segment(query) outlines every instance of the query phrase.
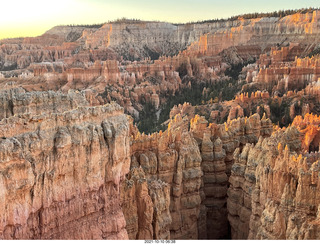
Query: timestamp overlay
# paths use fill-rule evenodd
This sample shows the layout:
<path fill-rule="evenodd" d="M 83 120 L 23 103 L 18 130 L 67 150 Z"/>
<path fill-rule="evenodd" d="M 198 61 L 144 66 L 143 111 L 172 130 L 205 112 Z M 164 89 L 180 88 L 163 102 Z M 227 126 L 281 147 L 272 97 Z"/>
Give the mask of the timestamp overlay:
<path fill-rule="evenodd" d="M 140 240 L 140 241 L 135 240 L 134 242 L 136 242 L 142 244 L 142 243 L 147 244 L 182 244 L 193 244 L 197 243 L 198 244 L 200 242 L 201 244 L 203 243 L 210 244 L 208 243 L 212 244 L 213 241 L 216 243 L 214 244 L 221 243 L 226 243 L 226 240 Z M 240 242 L 242 242 L 241 240 Z M 130 242 L 131 244 L 131 241 Z"/>
<path fill-rule="evenodd" d="M 144 240 L 143 244 L 144 243 L 149 244 L 169 244 L 173 243 L 174 244 L 179 242 L 179 240 Z"/>

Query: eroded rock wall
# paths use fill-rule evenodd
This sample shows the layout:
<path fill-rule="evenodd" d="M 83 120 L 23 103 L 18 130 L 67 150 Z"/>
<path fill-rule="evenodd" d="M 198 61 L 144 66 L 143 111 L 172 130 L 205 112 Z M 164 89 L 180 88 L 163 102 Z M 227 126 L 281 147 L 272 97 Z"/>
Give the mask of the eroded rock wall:
<path fill-rule="evenodd" d="M 240 118 L 233 120 L 221 125 L 213 124 L 208 124 L 204 118 L 197 115 L 191 122 L 191 130 L 199 145 L 201 151 L 203 176 L 203 186 L 204 194 L 203 203 L 206 207 L 206 230 L 208 239 L 214 239 L 227 238 L 229 234 L 228 220 L 227 199 L 230 201 L 229 177 L 231 173 L 231 169 L 234 164 L 233 154 L 235 150 L 242 148 L 247 143 L 256 143 L 260 135 L 263 136 L 270 136 L 272 129 L 272 124 L 270 120 L 265 118 L 260 119 L 259 115 L 256 114 L 248 118 Z M 232 228 L 232 222 L 230 222 Z"/>
<path fill-rule="evenodd" d="M 132 167 L 141 167 L 144 171 L 149 182 L 149 193 L 153 200 L 154 204 L 154 237 L 162 237 L 166 239 L 198 239 L 198 224 L 200 211 L 201 197 L 200 191 L 202 171 L 201 168 L 201 158 L 198 146 L 188 130 L 188 120 L 184 119 L 177 115 L 174 120 L 170 122 L 168 130 L 148 136 L 139 134 L 134 135 L 132 147 Z M 155 207 L 162 201 L 169 203 L 169 209 L 162 207 Z M 163 187 L 154 187 L 157 181 Z M 159 196 L 163 195 L 162 199 Z M 160 217 L 157 217 L 160 212 Z M 157 232 L 162 233 L 158 235 Z"/>
<path fill-rule="evenodd" d="M 31 111 L 2 119 L 0 127 L 1 140 L 0 145 L 0 182 L 1 187 L 0 214 L 0 239 L 124 239 L 128 238 L 125 219 L 120 204 L 120 182 L 128 171 L 130 166 L 129 129 L 127 118 L 120 106 L 115 104 L 95 107 L 85 107 L 81 106 L 61 112 L 52 110 L 49 103 L 41 116 Z M 37 96 L 40 104 L 42 97 L 46 97 L 48 93 L 24 93 L 32 97 Z M 47 101 L 43 100 L 40 107 L 45 106 Z"/>
<path fill-rule="evenodd" d="M 27 92 L 19 87 L 1 91 L 2 97 L 0 132 L 0 239 L 215 239 L 228 238 L 230 225 L 232 239 L 318 239 L 319 201 L 317 191 L 320 153 L 315 150 L 319 144 L 319 117 L 309 114 L 295 119 L 292 126 L 282 129 L 273 126 L 270 120 L 257 114 L 228 121 L 224 124 L 209 124 L 203 117 L 197 116 L 191 120 L 178 114 L 170 122 L 166 131 L 148 135 L 140 134 L 118 104 L 92 106 L 98 102 L 92 99 L 90 91 L 79 92 L 71 91 L 67 94 L 51 92 Z"/>
<path fill-rule="evenodd" d="M 232 168 L 232 173 L 230 179 L 230 187 L 228 191 L 228 216 L 232 229 L 232 239 L 318 239 L 317 231 L 319 224 L 318 208 L 319 202 L 318 195 L 316 190 L 318 185 L 318 166 L 319 156 L 318 152 L 314 152 L 310 153 L 306 152 L 301 154 L 301 146 L 308 136 L 307 133 L 301 134 L 294 125 L 285 129 L 273 131 L 275 132 L 269 137 L 263 139 L 261 136 L 257 144 L 247 144 L 241 152 L 238 148 L 234 154 L 235 163 Z M 300 129 L 305 130 L 304 123 L 310 119 L 310 115 L 304 122 L 299 119 L 295 122 L 296 125 L 301 124 Z M 317 117 L 310 121 L 316 121 Z"/>

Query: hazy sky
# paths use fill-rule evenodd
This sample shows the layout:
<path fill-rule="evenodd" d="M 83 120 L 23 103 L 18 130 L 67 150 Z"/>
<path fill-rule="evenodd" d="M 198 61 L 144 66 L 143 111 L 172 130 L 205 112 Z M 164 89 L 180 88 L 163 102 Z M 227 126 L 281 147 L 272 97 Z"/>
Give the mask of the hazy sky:
<path fill-rule="evenodd" d="M 320 7 L 320 0 L 162 0 L 158 1 L 150 0 L 49 0 L 1 0 L 0 5 L 0 39 L 8 37 L 29 36 L 35 36 L 43 34 L 44 32 L 54 26 L 64 24 L 87 24 L 100 23 L 124 17 L 129 18 L 135 18 L 145 20 L 156 20 L 172 22 L 184 22 L 220 18 L 226 18 L 231 16 L 245 13 L 260 12 L 268 12 L 277 10 L 294 9 L 306 7 Z"/>

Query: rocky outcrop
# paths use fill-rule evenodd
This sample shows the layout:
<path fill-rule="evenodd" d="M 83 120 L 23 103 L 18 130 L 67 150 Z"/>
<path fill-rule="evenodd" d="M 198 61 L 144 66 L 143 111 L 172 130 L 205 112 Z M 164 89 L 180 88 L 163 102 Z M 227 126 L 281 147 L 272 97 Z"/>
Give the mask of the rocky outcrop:
<path fill-rule="evenodd" d="M 235 163 L 232 167 L 232 173 L 230 179 L 230 187 L 228 191 L 228 216 L 232 229 L 232 239 L 317 239 L 318 217 L 317 209 L 319 204 L 316 192 L 317 182 L 318 161 L 319 159 L 318 152 L 308 153 L 301 155 L 301 145 L 306 141 L 309 136 L 304 130 L 305 121 L 313 121 L 308 114 L 304 121 L 298 118 L 294 124 L 301 125 L 298 130 L 294 125 L 284 130 L 279 129 L 274 132 L 271 137 L 265 138 L 261 137 L 256 145 L 248 144 L 241 150 L 237 149 L 234 154 Z M 316 116 L 314 121 L 318 121 Z"/>
<path fill-rule="evenodd" d="M 62 113 L 70 110 L 75 109 L 79 106 L 89 106 L 90 102 L 86 98 L 86 91 L 79 92 L 71 90 L 69 90 L 68 94 L 64 94 L 59 92 L 54 92 L 50 91 L 46 92 L 35 92 L 27 93 L 24 89 L 20 88 L 15 88 L 13 89 L 0 91 L 1 101 L 0 115 L 0 119 L 7 118 L 14 116 L 22 115 L 27 114 L 38 115 L 50 113 Z"/>
<path fill-rule="evenodd" d="M 249 118 L 239 118 L 235 120 L 231 120 L 227 123 L 221 125 L 211 124 L 208 126 L 207 122 L 203 117 L 197 116 L 191 120 L 191 130 L 201 149 L 203 177 L 203 189 L 204 193 L 203 202 L 207 209 L 206 219 L 207 239 L 228 238 L 227 200 L 230 201 L 230 187 L 228 191 L 228 182 L 232 167 L 236 162 L 233 161 L 233 153 L 237 148 L 241 148 L 247 143 L 257 143 L 259 136 L 269 136 L 272 131 L 272 124 L 270 120 L 265 118 L 260 119 L 259 115 L 255 114 Z M 234 224 L 229 219 L 232 229 Z"/>
<path fill-rule="evenodd" d="M 317 190 L 319 165 L 320 118 L 308 113 L 320 111 L 319 98 L 319 57 L 314 55 L 319 37 L 319 10 L 309 14 L 297 14 L 280 18 L 261 18 L 179 25 L 165 23 L 122 20 L 93 27 L 56 27 L 39 37 L 4 40 L 0 42 L 0 218 L 0 239 L 219 239 L 224 238 L 241 239 L 318 239 L 319 205 Z M 149 135 L 141 134 L 133 124 L 133 119 L 124 115 L 124 111 L 138 119 L 141 111 L 151 105 L 158 115 L 169 98 L 195 82 L 199 83 L 204 101 L 197 107 L 187 103 L 173 107 L 166 130 Z M 218 94 L 206 86 L 210 83 L 219 85 L 237 78 Z M 233 90 L 232 83 L 240 91 L 240 85 L 245 84 L 234 100 L 223 101 L 229 91 Z M 234 64 L 252 61 L 258 59 L 241 70 Z M 293 124 L 282 130 L 274 125 L 269 118 L 282 125 Z M 105 104 L 116 100 L 120 105 L 113 103 Z"/>
<path fill-rule="evenodd" d="M 183 119 L 178 115 L 169 124 L 168 130 L 148 136 L 139 134 L 134 135 L 134 140 L 132 144 L 132 164 L 142 168 L 146 174 L 146 178 L 150 179 L 149 193 L 156 207 L 161 202 L 169 203 L 169 208 L 170 212 L 166 212 L 166 207 L 160 205 L 154 213 L 155 219 L 155 223 L 160 222 L 154 225 L 154 237 L 159 237 L 173 239 L 194 239 L 198 238 L 198 223 L 200 217 L 201 191 L 200 193 L 202 171 L 201 168 L 201 158 L 198 147 L 190 132 L 187 130 L 188 120 Z M 159 195 L 165 196 L 160 200 Z M 169 198 L 165 195 L 170 192 Z M 155 184 L 154 181 L 161 182 Z M 160 186 L 154 185 L 160 184 Z"/>
<path fill-rule="evenodd" d="M 300 35 L 304 35 L 302 43 L 313 44 L 306 36 L 311 36 L 317 39 L 316 35 L 320 30 L 317 23 L 319 22 L 319 11 L 315 11 L 312 13 L 301 14 L 299 13 L 281 18 L 259 18 L 247 20 L 245 19 L 239 19 L 232 22 L 218 23 L 214 26 L 221 28 L 214 29 L 213 24 L 207 34 L 200 36 L 199 40 L 191 44 L 185 52 L 194 55 L 213 56 L 225 50 L 226 59 L 232 59 L 238 62 L 254 57 L 258 57 L 260 52 L 271 46 L 275 46 L 278 44 L 288 44 L 291 42 L 296 42 L 296 37 Z M 265 41 L 265 36 L 273 37 L 266 42 Z M 243 58 L 240 54 L 244 54 Z"/>
<path fill-rule="evenodd" d="M 300 14 L 278 18 L 239 19 L 238 20 L 180 25 L 165 23 L 128 20 L 121 20 L 99 26 L 56 26 L 40 37 L 2 40 L 0 48 L 0 64 L 1 76 L 5 77 L 3 84 L 12 78 L 26 90 L 47 90 L 92 89 L 96 95 L 103 94 L 104 102 L 117 101 L 127 113 L 138 119 L 145 103 L 150 103 L 159 111 L 162 105 L 167 102 L 167 97 L 188 86 L 190 80 L 195 78 L 196 82 L 207 81 L 223 81 L 227 78 L 224 73 L 230 64 L 240 63 L 258 58 L 257 62 L 246 69 L 243 79 L 247 81 L 247 90 L 269 90 L 270 94 L 277 93 L 284 93 L 291 89 L 302 89 L 309 83 L 318 79 L 319 74 L 317 58 L 300 58 L 316 48 L 319 17 L 319 10 L 312 13 Z M 231 108 L 230 119 L 235 119 L 238 112 L 242 116 L 242 110 L 232 108 L 243 104 L 231 104 L 219 114 L 213 112 L 211 121 L 222 122 Z M 243 116 L 251 116 L 249 112 L 243 111 Z"/>
<path fill-rule="evenodd" d="M 38 37 L 3 40 L 0 43 L 0 70 L 26 69 L 30 65 L 45 62 L 62 62 L 71 68 L 85 68 L 90 62 L 112 60 L 127 61 L 149 59 L 156 60 L 160 57 L 170 56 L 195 58 L 204 57 L 197 60 L 193 63 L 202 63 L 206 65 L 199 65 L 211 73 L 216 71 L 223 61 L 231 63 L 239 63 L 254 58 L 258 58 L 260 54 L 270 50 L 271 46 L 281 45 L 283 49 L 280 53 L 273 49 L 271 59 L 277 62 L 283 62 L 287 59 L 291 59 L 302 54 L 306 51 L 312 51 L 315 47 L 314 43 L 318 40 L 317 34 L 319 30 L 318 24 L 319 20 L 319 10 L 312 13 L 297 14 L 280 18 L 239 19 L 232 21 L 226 21 L 198 24 L 175 25 L 171 23 L 122 20 L 100 26 L 57 26 L 48 31 L 43 35 Z M 267 64 L 270 59 L 261 57 L 261 64 Z M 197 68 L 192 68 L 191 72 L 197 72 Z M 291 43 L 290 48 L 284 47 Z"/>
<path fill-rule="evenodd" d="M 129 60 L 143 57 L 175 54 L 181 48 L 186 45 L 185 43 L 181 44 L 175 37 L 178 27 L 168 23 L 136 21 L 125 20 L 103 25 L 98 31 L 87 31 L 83 33 L 81 40 L 85 40 L 85 46 L 92 49 L 104 47 L 108 47 L 116 49 L 119 55 Z"/>
<path fill-rule="evenodd" d="M 2 97 L 0 132 L 0 177 L 1 191 L 0 238 L 5 239 L 196 239 L 216 239 L 228 237 L 230 223 L 232 239 L 318 239 L 318 199 L 316 193 L 319 155 L 317 146 L 320 140 L 318 129 L 319 117 L 308 114 L 295 119 L 292 126 L 283 129 L 273 128 L 270 120 L 257 114 L 228 121 L 224 124 L 209 124 L 203 117 L 197 116 L 190 121 L 178 113 L 170 122 L 166 131 L 148 135 L 140 134 L 124 114 L 120 106 L 115 104 L 92 106 L 98 102 L 93 99 L 89 90 L 81 92 L 70 91 L 66 94 L 51 92 L 27 92 L 19 87 L 1 91 Z"/>
<path fill-rule="evenodd" d="M 148 184 L 150 194 L 153 204 L 154 211 L 153 220 L 153 228 L 154 232 L 153 239 L 162 240 L 168 240 L 172 239 L 170 233 L 170 227 L 172 223 L 172 218 L 170 212 L 170 186 L 166 183 L 160 180 L 155 181 L 150 181 Z"/>
<path fill-rule="evenodd" d="M 133 168 L 130 172 L 126 178 L 122 183 L 120 192 L 121 196 L 121 204 L 122 208 L 126 221 L 126 230 L 127 230 L 129 239 L 132 240 L 140 239 L 145 240 L 154 239 L 153 231 L 154 206 L 148 190 L 148 184 L 144 172 L 141 168 Z"/>
<path fill-rule="evenodd" d="M 261 54 L 256 66 L 255 67 L 251 66 L 251 68 L 247 73 L 246 81 L 250 82 L 261 90 L 265 89 L 283 93 L 294 90 L 300 90 L 306 87 L 310 83 L 315 82 L 320 78 L 319 59 L 318 55 L 314 57 L 296 58 L 303 54 L 303 50 L 298 44 L 292 44 L 288 47 L 283 47 L 279 50 L 276 48 L 271 48 L 270 54 Z"/>
<path fill-rule="evenodd" d="M 1 191 L 0 210 L 0 239 L 124 239 L 128 237 L 125 227 L 125 219 L 120 204 L 120 183 L 130 168 L 129 129 L 127 118 L 120 107 L 116 104 L 94 107 L 84 107 L 79 103 L 79 107 L 61 111 L 57 106 L 56 110 L 52 109 L 52 104 L 47 102 L 48 97 L 62 101 L 69 97 L 47 92 L 41 93 L 22 93 L 21 96 L 30 97 L 37 101 L 37 107 L 42 108 L 44 113 L 40 114 L 35 110 L 26 111 L 20 110 L 14 115 L 1 120 L 0 131 L 1 138 L 0 146 L 1 169 L 0 177 Z M 8 91 L 14 104 L 19 100 L 13 91 Z"/>
<path fill-rule="evenodd" d="M 121 193 L 122 207 L 126 221 L 126 228 L 128 233 L 129 239 L 134 240 L 138 239 L 142 240 L 157 239 L 170 239 L 170 227 L 172 220 L 170 213 L 170 189 L 168 184 L 160 180 L 147 178 L 142 167 L 132 164 L 132 168 L 122 185 Z"/>
<path fill-rule="evenodd" d="M 315 152 L 319 151 L 320 135 L 320 130 L 319 128 L 320 120 L 319 116 L 306 113 L 303 117 L 301 116 L 296 116 L 292 124 L 293 125 L 298 129 L 301 134 L 301 140 L 302 144 L 301 146 L 302 152 Z"/>

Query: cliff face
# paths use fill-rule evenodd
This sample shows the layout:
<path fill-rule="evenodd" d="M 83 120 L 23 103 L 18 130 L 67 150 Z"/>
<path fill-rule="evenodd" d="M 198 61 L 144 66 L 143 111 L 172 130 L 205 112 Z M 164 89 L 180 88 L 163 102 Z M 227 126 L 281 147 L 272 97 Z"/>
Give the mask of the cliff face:
<path fill-rule="evenodd" d="M 263 139 L 261 137 L 256 145 L 246 145 L 241 152 L 238 148 L 234 153 L 235 163 L 232 168 L 232 173 L 230 179 L 229 197 L 228 201 L 229 219 L 232 227 L 232 238 L 237 239 L 315 239 L 319 238 L 317 233 L 318 227 L 318 209 L 319 201 L 316 191 L 317 187 L 318 163 L 319 157 L 318 152 L 299 154 L 301 149 L 301 145 L 308 137 L 307 133 L 301 135 L 293 125 L 285 130 L 279 130 L 274 132 L 271 137 Z M 303 122 L 297 120 L 294 124 L 303 126 Z"/>
<path fill-rule="evenodd" d="M 224 124 L 210 124 L 202 117 L 197 116 L 191 120 L 189 130 L 189 120 L 178 113 L 170 123 L 166 131 L 148 135 L 140 134 L 117 104 L 94 106 L 88 91 L 80 93 L 71 91 L 67 94 L 48 92 L 27 92 L 18 88 L 2 91 L 0 135 L 0 182 L 1 186 L 0 215 L 0 239 L 212 239 L 227 238 L 230 223 L 232 239 L 318 239 L 318 197 L 316 192 L 319 167 L 319 154 L 308 150 L 316 150 L 319 144 L 318 117 L 307 114 L 294 120 L 293 125 L 285 129 L 272 128 L 271 121 L 256 114 L 250 117 L 231 120 Z"/>
<path fill-rule="evenodd" d="M 165 223 L 159 224 L 155 214 L 152 221 L 153 234 L 149 223 L 148 234 L 158 239 L 155 230 L 159 225 L 160 232 L 170 234 L 163 234 L 161 238 L 182 239 L 191 239 L 195 238 L 206 239 L 213 239 L 226 238 L 228 234 L 227 203 L 228 178 L 233 164 L 233 153 L 236 148 L 242 148 L 247 142 L 256 143 L 260 135 L 266 137 L 270 135 L 272 130 L 272 125 L 270 120 L 264 118 L 260 120 L 259 116 L 255 115 L 249 118 L 243 118 L 231 121 L 224 125 L 209 124 L 203 117 L 196 116 L 192 121 L 188 132 L 188 119 L 177 114 L 170 123 L 166 131 L 147 136 L 133 130 L 132 156 L 131 167 L 133 172 L 140 172 L 139 177 L 129 175 L 125 190 L 134 196 L 125 198 L 124 209 L 127 225 L 127 229 L 131 239 L 140 238 L 139 230 L 142 228 L 140 223 L 147 223 L 144 219 L 152 214 L 152 208 L 145 212 L 151 213 L 144 216 L 139 215 L 140 204 L 137 199 L 139 194 L 136 189 L 143 184 L 147 187 L 147 180 L 149 187 L 149 194 L 153 200 L 151 186 L 153 182 L 168 186 L 170 190 L 165 194 L 161 187 L 158 187 L 159 191 L 157 200 L 153 202 L 153 212 L 161 210 L 162 220 L 166 219 Z M 163 202 L 168 202 L 170 207 L 156 208 L 157 204 L 164 201 L 159 199 L 167 199 Z M 131 179 L 140 179 L 139 181 Z"/>
<path fill-rule="evenodd" d="M 48 31 L 44 35 L 33 38 L 23 38 L 0 41 L 0 83 L 5 84 L 12 79 L 29 91 L 34 90 L 46 90 L 93 89 L 96 95 L 104 93 L 104 102 L 116 101 L 125 108 L 125 112 L 138 119 L 144 102 L 153 104 L 156 110 L 167 101 L 166 97 L 184 88 L 183 77 L 187 76 L 212 82 L 225 80 L 225 72 L 229 64 L 240 63 L 257 58 L 258 62 L 247 69 L 246 79 L 248 88 L 267 89 L 270 94 L 278 92 L 284 93 L 292 89 L 303 89 L 310 83 L 316 81 L 320 76 L 317 58 L 308 59 L 294 58 L 307 55 L 317 47 L 319 36 L 319 10 L 312 13 L 291 15 L 283 18 L 263 18 L 196 24 L 175 25 L 170 23 L 134 21 L 124 20 L 106 24 L 100 27 L 57 26 Z M 236 117 L 230 115 L 230 120 Z M 280 46 L 279 50 L 274 46 Z"/>
<path fill-rule="evenodd" d="M 140 168 L 136 168 L 131 170 L 128 176 L 122 184 L 120 192 L 121 194 L 121 204 L 122 208 L 126 221 L 126 230 L 127 230 L 129 239 L 133 240 L 140 239 L 154 239 L 153 231 L 153 211 L 154 213 L 153 203 L 149 193 L 148 184 L 144 171 Z"/>
<path fill-rule="evenodd" d="M 320 83 L 319 56 L 305 57 L 317 49 L 319 34 L 319 10 L 311 14 L 297 14 L 281 18 L 264 18 L 197 24 L 175 25 L 166 23 L 128 21 L 105 24 L 101 28 L 69 27 L 55 27 L 40 37 L 5 40 L 0 41 L 0 193 L 0 239 L 217 239 L 224 238 L 241 239 L 317 239 L 319 222 L 319 197 L 317 192 L 319 167 L 320 119 L 310 112 L 319 113 Z M 196 82 L 201 88 L 202 96 L 209 99 L 197 107 L 187 103 L 174 107 L 170 113 L 167 130 L 147 135 L 140 133 L 124 111 L 138 119 L 141 111 L 150 104 L 159 115 L 168 98 Z M 223 101 L 223 96 L 234 94 L 232 83 L 239 89 L 234 100 Z M 248 60 L 259 59 L 243 68 L 230 65 Z M 204 83 L 221 87 L 224 83 L 229 85 L 217 93 Z M 279 129 L 267 118 L 276 119 L 273 123 L 286 124 L 287 128 Z M 228 75 L 239 82 L 230 83 Z M 120 104 L 105 104 L 115 100 Z"/>
<path fill-rule="evenodd" d="M 23 38 L 8 40 L 1 40 L 0 45 L 0 70 L 26 69 L 31 63 L 63 61 L 67 63 L 71 56 L 76 61 L 83 60 L 92 61 L 110 59 L 106 53 L 114 51 L 118 59 L 131 60 L 142 60 L 146 58 L 157 59 L 161 56 L 173 56 L 184 50 L 188 56 L 215 56 L 224 51 L 228 59 L 234 59 L 233 61 L 245 60 L 251 57 L 257 57 L 265 50 L 278 44 L 285 45 L 289 43 L 293 43 L 297 40 L 304 45 L 309 45 L 317 42 L 319 30 L 319 10 L 312 13 L 291 15 L 283 18 L 260 18 L 246 20 L 242 19 L 213 23 L 174 25 L 169 23 L 157 22 L 122 21 L 106 24 L 101 27 L 87 28 L 83 27 L 59 26 L 53 28 L 41 36 L 32 38 Z"/>
<path fill-rule="evenodd" d="M 208 239 L 215 239 L 226 238 L 228 235 L 228 224 L 227 213 L 231 210 L 227 210 L 227 198 L 229 204 L 230 196 L 228 186 L 228 180 L 231 172 L 231 168 L 234 164 L 233 157 L 233 153 L 237 148 L 241 148 L 247 143 L 257 143 L 259 136 L 270 136 L 272 129 L 271 120 L 263 118 L 260 120 L 259 116 L 256 114 L 248 118 L 238 118 L 222 125 L 210 124 L 209 127 L 203 117 L 196 116 L 191 122 L 191 130 L 194 136 L 197 140 L 201 149 L 203 177 L 203 186 L 204 194 L 203 203 L 207 209 L 206 226 Z M 233 228 L 232 222 L 230 220 L 231 228 Z"/>
<path fill-rule="evenodd" d="M 202 171 L 200 166 L 201 160 L 199 149 L 195 141 L 187 129 L 188 124 L 188 120 L 184 120 L 178 116 L 170 123 L 168 130 L 163 133 L 152 134 L 151 136 L 140 135 L 139 133 L 134 136 L 134 140 L 132 144 L 132 167 L 141 167 L 146 174 L 146 178 L 150 181 L 149 188 L 150 195 L 154 203 L 154 238 L 161 237 L 167 239 L 198 239 L 198 225 L 201 203 L 201 191 L 200 191 Z M 161 203 L 163 198 L 168 205 L 167 207 L 156 207 Z M 158 187 L 154 184 L 166 185 L 166 188 Z M 157 229 L 162 235 L 157 234 Z M 165 197 L 161 198 L 162 194 Z"/>
<path fill-rule="evenodd" d="M 87 92 L 79 93 L 71 91 L 67 94 L 48 92 L 27 92 L 18 88 L 3 91 L 2 108 L 0 155 L 1 161 L 1 214 L 0 239 L 7 239 L 181 239 L 198 238 L 198 224 L 201 200 L 200 191 L 202 173 L 200 164 L 201 158 L 198 147 L 191 134 L 187 131 L 188 121 L 178 116 L 165 133 L 155 134 L 150 137 L 138 134 L 134 135 L 130 152 L 130 137 L 129 122 L 118 104 L 91 107 Z"/>
<path fill-rule="evenodd" d="M 128 121 L 121 108 L 117 105 L 110 105 L 95 107 L 83 107 L 80 102 L 77 108 L 70 108 L 63 111 L 54 110 L 42 99 L 51 95 L 58 99 L 63 100 L 63 95 L 44 93 L 27 93 L 23 95 L 34 97 L 38 102 L 38 107 L 42 108 L 46 106 L 42 114 L 37 114 L 32 111 L 19 111 L 12 116 L 1 120 L 0 133 L 1 169 L 0 180 L 1 184 L 0 219 L 0 239 L 123 239 L 128 237 L 125 228 L 125 221 L 120 204 L 120 181 L 129 170 L 130 164 L 129 137 Z M 13 94 L 12 99 L 19 99 Z M 64 97 L 70 100 L 70 96 Z"/>
<path fill-rule="evenodd" d="M 266 89 L 278 92 L 284 93 L 291 90 L 300 90 L 306 87 L 308 83 L 316 82 L 320 78 L 319 63 L 319 57 L 296 58 L 302 54 L 302 49 L 297 53 L 296 51 L 298 47 L 293 45 L 294 46 L 282 48 L 279 51 L 275 48 L 271 49 L 270 55 L 262 54 L 257 63 L 258 65 L 247 73 L 247 81 L 254 84 L 262 90 Z"/>
<path fill-rule="evenodd" d="M 177 32 L 177 26 L 168 23 L 146 22 L 139 22 L 133 23 L 123 21 L 123 23 L 117 23 L 106 24 L 98 30 L 94 32 L 84 32 L 81 39 L 85 41 L 85 47 L 94 49 L 95 48 L 109 47 L 115 49 L 119 54 L 121 56 L 128 59 L 136 59 L 142 57 L 147 57 L 154 53 L 158 55 L 170 55 L 174 54 L 179 50 L 185 47 L 185 43 L 180 43 L 179 40 L 175 40 L 175 35 Z"/>

